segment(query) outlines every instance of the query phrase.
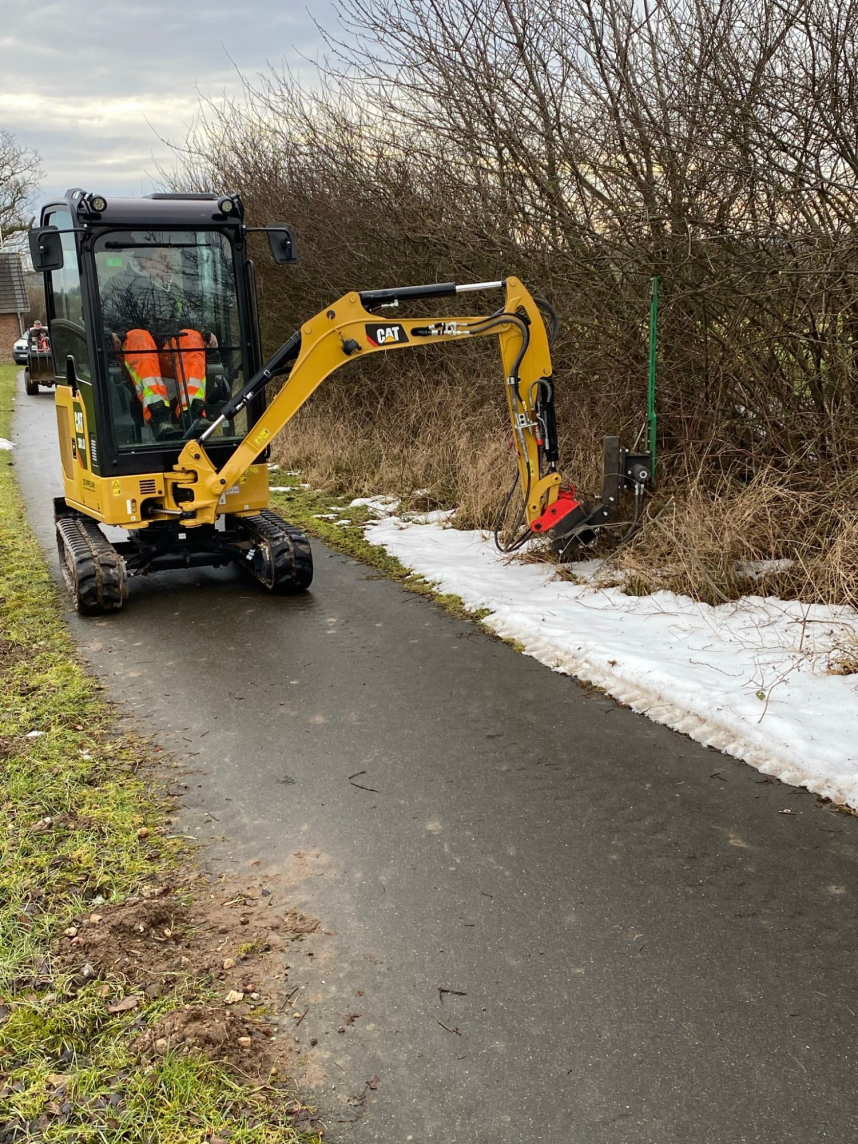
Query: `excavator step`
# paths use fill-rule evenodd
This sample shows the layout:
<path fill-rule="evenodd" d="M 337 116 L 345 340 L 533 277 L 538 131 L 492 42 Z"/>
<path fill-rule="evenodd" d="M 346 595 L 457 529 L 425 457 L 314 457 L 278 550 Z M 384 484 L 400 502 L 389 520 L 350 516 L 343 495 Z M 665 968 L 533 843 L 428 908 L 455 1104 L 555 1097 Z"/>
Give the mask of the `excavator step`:
<path fill-rule="evenodd" d="M 58 509 L 56 523 L 57 541 L 60 564 L 64 580 L 72 598 L 75 609 L 85 615 L 97 615 L 120 610 L 127 596 L 127 585 L 124 560 L 105 537 L 94 520 L 66 509 Z"/>
<path fill-rule="evenodd" d="M 269 509 L 252 516 L 234 518 L 253 543 L 247 558 L 241 562 L 264 586 L 276 594 L 299 593 L 308 589 L 313 579 L 313 563 L 310 545 L 307 537 L 300 529 L 282 519 L 278 514 Z"/>

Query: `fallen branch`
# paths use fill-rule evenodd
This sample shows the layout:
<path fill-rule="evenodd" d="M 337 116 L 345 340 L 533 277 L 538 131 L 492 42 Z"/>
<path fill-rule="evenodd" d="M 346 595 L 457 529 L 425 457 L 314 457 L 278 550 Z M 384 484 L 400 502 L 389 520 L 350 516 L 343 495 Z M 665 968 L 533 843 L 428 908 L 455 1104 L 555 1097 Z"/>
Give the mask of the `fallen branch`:
<path fill-rule="evenodd" d="M 361 770 L 349 776 L 348 780 L 353 787 L 363 790 L 375 793 L 379 793 L 375 788 L 371 788 L 367 786 L 353 782 L 354 778 L 367 774 L 367 770 Z"/>
<path fill-rule="evenodd" d="M 449 1032 L 460 1036 L 462 1035 L 458 1027 L 450 1027 L 445 1024 L 433 1015 L 433 1018 L 439 1026 Z"/>

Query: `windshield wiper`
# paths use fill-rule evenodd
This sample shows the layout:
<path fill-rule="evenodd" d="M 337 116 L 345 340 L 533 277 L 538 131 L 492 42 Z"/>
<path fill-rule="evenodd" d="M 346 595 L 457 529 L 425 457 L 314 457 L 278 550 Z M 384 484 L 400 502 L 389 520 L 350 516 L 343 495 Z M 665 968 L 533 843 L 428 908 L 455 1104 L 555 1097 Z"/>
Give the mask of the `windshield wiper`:
<path fill-rule="evenodd" d="M 210 248 L 209 244 L 197 242 L 169 243 L 123 242 L 113 241 L 107 241 L 103 244 L 105 249 L 117 250 L 138 249 L 165 250 L 187 248 Z"/>

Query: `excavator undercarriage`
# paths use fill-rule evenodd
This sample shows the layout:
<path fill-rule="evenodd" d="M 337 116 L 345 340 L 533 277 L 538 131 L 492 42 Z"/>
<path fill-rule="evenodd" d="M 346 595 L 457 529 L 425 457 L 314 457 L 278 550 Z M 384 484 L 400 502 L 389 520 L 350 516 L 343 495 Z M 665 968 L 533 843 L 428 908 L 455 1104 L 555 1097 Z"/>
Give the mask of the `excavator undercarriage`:
<path fill-rule="evenodd" d="M 110 543 L 94 519 L 69 507 L 63 497 L 54 501 L 59 556 L 63 578 L 77 610 L 83 615 L 98 615 L 119 610 L 127 599 L 130 579 L 160 571 L 205 567 L 215 568 L 234 563 L 276 595 L 306 591 L 313 579 L 312 551 L 306 534 L 268 508 L 248 517 L 222 517 L 224 527 L 203 526 L 190 532 L 175 523 L 131 533 L 129 540 Z"/>

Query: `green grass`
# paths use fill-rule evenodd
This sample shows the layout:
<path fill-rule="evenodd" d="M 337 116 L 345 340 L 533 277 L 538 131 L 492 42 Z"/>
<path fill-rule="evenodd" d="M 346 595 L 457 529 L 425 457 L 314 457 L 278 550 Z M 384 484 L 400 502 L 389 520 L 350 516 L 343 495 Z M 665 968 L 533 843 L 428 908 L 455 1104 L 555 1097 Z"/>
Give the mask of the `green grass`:
<path fill-rule="evenodd" d="M 183 1144 L 221 1134 L 235 1144 L 293 1144 L 318 1138 L 301 1134 L 289 1124 L 282 1095 L 239 1083 L 210 1060 L 169 1053 L 150 1064 L 134 1056 L 129 1026 L 138 1021 L 154 1022 L 168 1009 L 188 1001 L 187 985 L 125 1014 L 109 1015 L 103 987 L 118 997 L 123 983 L 109 979 L 88 986 L 54 966 L 50 948 L 70 919 L 98 899 L 115 901 L 165 876 L 176 859 L 178 843 L 160 833 L 165 810 L 153 783 L 145 777 L 146 743 L 117 731 L 115 719 L 79 658 L 62 616 L 59 597 L 25 517 L 9 453 L 0 451 L 0 780 L 3 792 L 0 815 L 0 1135 L 16 1126 L 25 1140 Z M 9 438 L 16 367 L 0 365 L 0 436 Z"/>

